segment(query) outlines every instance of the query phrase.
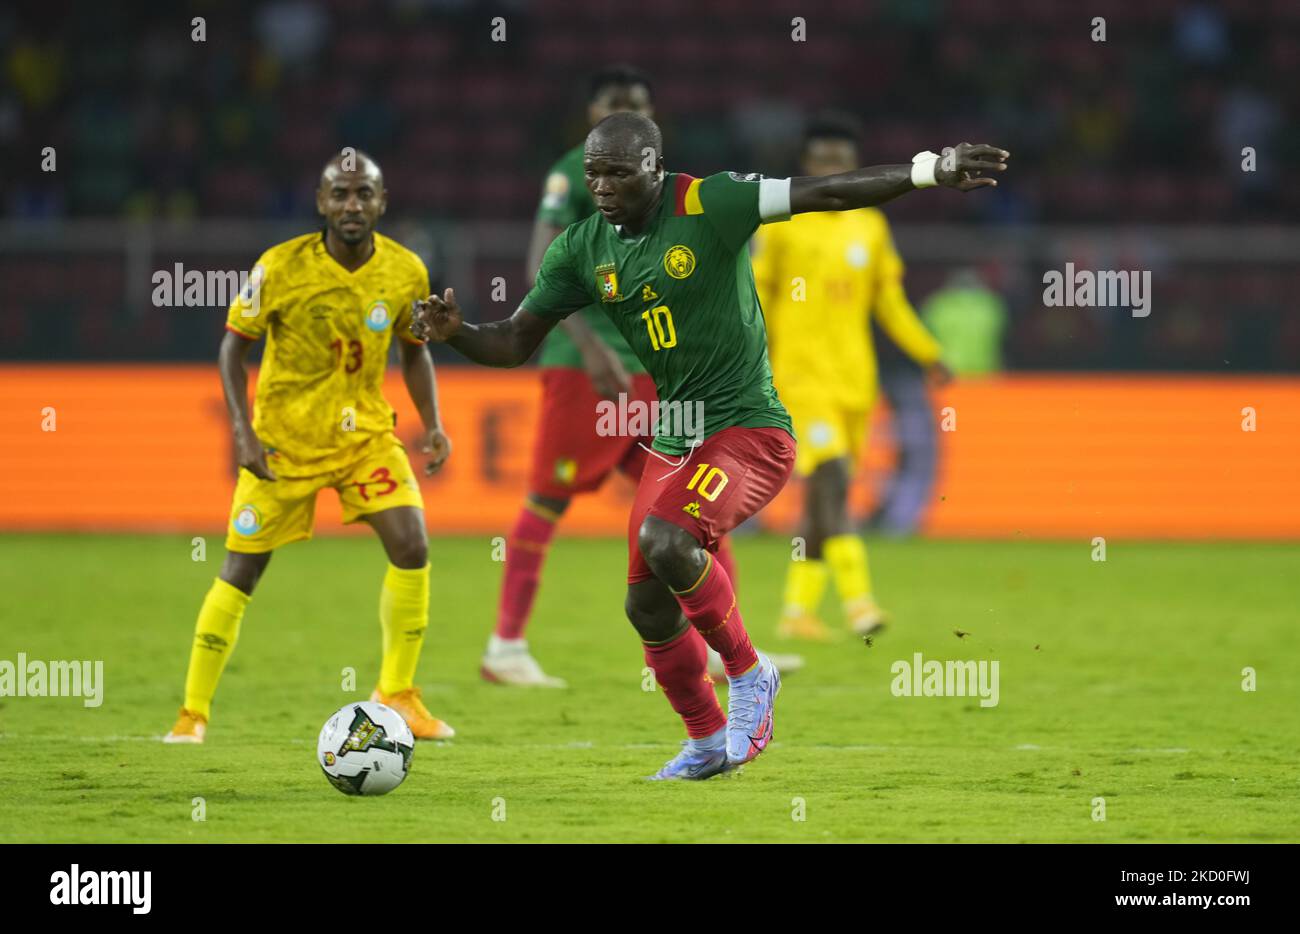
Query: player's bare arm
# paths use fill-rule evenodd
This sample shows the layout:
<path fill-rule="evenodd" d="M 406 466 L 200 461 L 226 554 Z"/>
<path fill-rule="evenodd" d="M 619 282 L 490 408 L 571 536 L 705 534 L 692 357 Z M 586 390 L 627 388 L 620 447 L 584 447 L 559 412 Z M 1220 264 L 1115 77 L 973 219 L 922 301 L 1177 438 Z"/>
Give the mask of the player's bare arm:
<path fill-rule="evenodd" d="M 471 361 L 489 366 L 506 368 L 520 366 L 529 359 L 556 323 L 552 320 L 546 320 L 520 307 L 509 318 L 480 325 L 466 323 L 452 288 L 447 288 L 443 296 L 431 295 L 427 300 L 416 302 L 411 331 L 416 337 L 433 342 L 446 343 Z"/>
<path fill-rule="evenodd" d="M 835 175 L 795 177 L 791 179 L 790 208 L 792 214 L 829 211 L 843 211 L 882 204 L 917 187 L 913 163 L 867 167 Z M 933 164 L 933 179 L 935 184 L 965 192 L 998 185 L 995 177 L 983 174 L 1005 172 L 1009 152 L 993 145 L 961 143 L 954 147 L 946 147 Z"/>
<path fill-rule="evenodd" d="M 441 422 L 437 394 L 436 376 L 431 358 L 425 346 L 404 340 L 399 342 L 401 370 L 408 393 L 419 413 L 424 428 L 420 448 L 421 452 L 429 457 L 425 465 L 426 477 L 435 474 L 443 465 L 451 453 L 452 445 Z"/>
<path fill-rule="evenodd" d="M 265 450 L 252 427 L 248 409 L 247 376 L 246 359 L 256 341 L 227 330 L 220 346 L 219 357 L 219 368 L 225 401 L 230 415 L 237 462 L 239 466 L 248 470 L 260 479 L 271 480 L 277 479 L 267 463 Z"/>

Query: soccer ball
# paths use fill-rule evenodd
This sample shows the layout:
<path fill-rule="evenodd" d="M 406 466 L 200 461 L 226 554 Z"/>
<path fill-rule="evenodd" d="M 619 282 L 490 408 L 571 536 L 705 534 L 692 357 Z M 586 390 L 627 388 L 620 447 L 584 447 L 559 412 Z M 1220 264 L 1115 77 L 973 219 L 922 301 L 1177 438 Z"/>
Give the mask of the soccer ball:
<path fill-rule="evenodd" d="M 367 701 L 349 703 L 329 718 L 321 730 L 318 741 L 317 759 L 326 777 L 335 788 L 347 795 L 373 796 L 386 794 L 402 783 L 409 771 L 415 743 L 411 729 L 397 712 L 382 704 Z"/>

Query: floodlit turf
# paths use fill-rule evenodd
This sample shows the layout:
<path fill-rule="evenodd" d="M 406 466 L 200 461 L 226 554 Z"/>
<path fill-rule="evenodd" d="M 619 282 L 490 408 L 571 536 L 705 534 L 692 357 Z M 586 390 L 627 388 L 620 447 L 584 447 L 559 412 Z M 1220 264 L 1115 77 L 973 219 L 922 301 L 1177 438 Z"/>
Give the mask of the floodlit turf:
<path fill-rule="evenodd" d="M 738 775 L 699 783 L 643 783 L 675 751 L 682 732 L 661 693 L 642 691 L 642 653 L 622 613 L 623 543 L 560 538 L 552 552 L 530 637 L 539 659 L 573 686 L 566 692 L 523 692 L 481 683 L 477 660 L 491 626 L 500 571 L 487 538 L 434 541 L 432 619 L 418 678 L 430 707 L 460 731 L 452 743 L 419 745 L 407 783 L 383 799 L 347 799 L 329 786 L 314 761 L 316 732 L 337 706 L 369 694 L 378 668 L 377 596 L 385 561 L 371 538 L 326 539 L 288 547 L 275 557 L 246 617 L 240 643 L 221 685 L 206 746 L 169 748 L 159 742 L 178 708 L 195 612 L 222 553 L 212 538 L 208 563 L 193 562 L 189 537 L 0 536 L 0 659 L 103 659 L 104 704 L 87 710 L 80 699 L 0 698 L 0 841 L 1295 841 L 1300 839 L 1300 778 L 1294 753 L 1300 729 L 1299 545 L 1110 544 L 1106 563 L 1093 562 L 1090 543 L 871 542 L 878 593 L 898 622 L 870 648 L 855 640 L 801 647 L 809 666 L 784 682 L 772 748 Z M 918 651 L 927 659 L 997 659 L 1000 703 L 986 710 L 970 697 L 894 697 L 890 665 Z M 771 637 L 788 547 L 773 537 L 738 540 L 744 617 L 761 647 L 790 651 Z M 356 668 L 356 691 L 341 690 L 342 670 Z M 1258 690 L 1241 690 L 1246 666 L 1257 671 Z M 1105 822 L 1093 820 L 1095 797 L 1105 800 Z M 201 796 L 207 820 L 191 819 Z"/>

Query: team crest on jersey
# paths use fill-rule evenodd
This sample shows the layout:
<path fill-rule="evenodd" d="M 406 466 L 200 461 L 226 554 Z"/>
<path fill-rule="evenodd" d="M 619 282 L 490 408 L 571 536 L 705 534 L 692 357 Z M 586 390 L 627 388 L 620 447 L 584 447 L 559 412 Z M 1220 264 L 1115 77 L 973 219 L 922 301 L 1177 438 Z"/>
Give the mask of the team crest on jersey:
<path fill-rule="evenodd" d="M 389 307 L 383 300 L 377 300 L 370 305 L 366 313 L 366 327 L 375 332 L 382 332 L 390 325 L 392 317 Z"/>
<path fill-rule="evenodd" d="M 602 302 L 614 302 L 621 301 L 622 297 L 620 293 L 615 264 L 608 263 L 600 265 L 595 268 L 595 274 L 598 286 L 600 290 Z"/>
<path fill-rule="evenodd" d="M 665 254 L 663 262 L 665 270 L 675 279 L 685 279 L 692 274 L 696 266 L 696 260 L 694 254 L 687 246 L 678 244 L 671 247 Z"/>
<path fill-rule="evenodd" d="M 245 536 L 251 536 L 261 529 L 261 519 L 258 510 L 249 503 L 240 507 L 233 520 L 233 527 L 236 532 Z"/>

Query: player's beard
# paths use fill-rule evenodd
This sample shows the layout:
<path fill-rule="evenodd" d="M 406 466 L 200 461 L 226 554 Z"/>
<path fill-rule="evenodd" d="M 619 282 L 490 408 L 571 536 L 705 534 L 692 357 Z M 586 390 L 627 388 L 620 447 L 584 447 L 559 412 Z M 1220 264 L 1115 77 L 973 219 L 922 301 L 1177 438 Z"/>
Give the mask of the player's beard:
<path fill-rule="evenodd" d="M 344 228 L 342 222 L 335 226 L 334 232 L 342 242 L 350 246 L 354 246 L 364 242 L 371 236 L 372 230 L 371 225 L 362 221 L 358 226 L 350 231 Z"/>

